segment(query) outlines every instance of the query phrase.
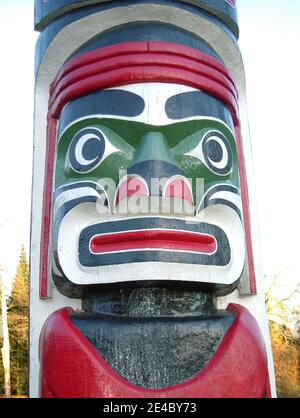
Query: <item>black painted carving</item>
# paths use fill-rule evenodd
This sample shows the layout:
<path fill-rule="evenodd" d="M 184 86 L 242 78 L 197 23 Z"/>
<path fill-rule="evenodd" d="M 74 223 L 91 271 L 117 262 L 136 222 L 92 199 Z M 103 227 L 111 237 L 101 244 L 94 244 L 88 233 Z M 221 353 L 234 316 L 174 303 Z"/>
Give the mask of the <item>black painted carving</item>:
<path fill-rule="evenodd" d="M 127 169 L 127 174 L 137 175 L 141 176 L 147 183 L 152 195 L 162 196 L 162 186 L 164 186 L 163 181 L 164 179 L 167 180 L 176 175 L 180 175 L 184 176 L 184 173 L 174 164 L 169 163 L 161 160 L 148 160 L 133 165 Z M 159 188 L 157 191 L 153 185 L 153 179 L 156 179 L 162 182 L 161 183 Z"/>
<path fill-rule="evenodd" d="M 233 123 L 231 115 L 227 107 L 220 101 L 216 98 L 206 93 L 198 91 L 192 91 L 194 92 L 189 92 L 178 94 L 168 99 L 165 107 L 167 116 L 171 119 L 176 120 L 190 117 L 203 116 L 213 117 L 222 120 L 229 126 L 233 128 Z"/>
<path fill-rule="evenodd" d="M 101 11 L 116 8 L 124 5 L 124 1 L 120 0 L 121 1 L 111 1 L 75 9 L 67 13 L 57 16 L 54 14 L 45 17 L 36 27 L 37 30 L 43 30 L 37 42 L 35 70 L 37 72 L 41 61 L 49 45 L 61 29 L 74 22 L 85 17 Z M 211 13 L 207 12 L 208 8 L 195 8 L 192 4 L 192 0 L 191 0 L 191 4 L 178 1 L 166 0 L 155 0 L 159 4 L 168 5 L 171 1 L 174 6 L 192 13 L 196 15 L 209 20 L 217 27 L 222 29 L 232 40 L 235 44 L 238 37 L 238 28 L 236 24 L 230 24 L 224 15 L 224 20 L 219 18 Z M 151 0 L 128 0 L 125 5 L 134 5 L 140 3 L 151 3 Z M 213 0 L 217 2 L 220 1 L 225 3 L 225 0 Z"/>
<path fill-rule="evenodd" d="M 72 322 L 85 336 L 109 365 L 122 377 L 130 383 L 146 388 L 162 388 L 182 383 L 196 376 L 203 368 L 215 353 L 222 339 L 234 320 L 234 316 L 226 312 L 216 310 L 213 296 L 192 288 L 184 288 L 180 286 L 171 288 L 154 286 L 146 288 L 110 290 L 93 296 L 88 296 L 83 299 L 83 308 L 88 313 L 72 315 Z"/>
<path fill-rule="evenodd" d="M 230 262 L 231 254 L 230 246 L 226 235 L 223 230 L 215 225 L 200 222 L 188 223 L 181 219 L 153 217 L 142 217 L 122 220 L 114 220 L 111 222 L 104 222 L 87 227 L 81 232 L 78 245 L 79 261 L 84 267 L 91 267 L 138 262 L 158 262 L 181 263 L 204 265 L 225 266 Z M 177 230 L 188 231 L 212 235 L 217 240 L 217 251 L 210 255 L 185 252 L 159 251 L 151 250 L 138 251 L 130 250 L 122 252 L 115 253 L 107 254 L 92 254 L 89 247 L 90 240 L 95 235 L 108 233 L 141 230 L 144 229 L 148 230 L 152 229 Z"/>
<path fill-rule="evenodd" d="M 103 135 L 99 129 L 93 128 L 87 128 L 83 129 L 76 134 L 72 140 L 69 149 L 68 156 L 72 169 L 78 172 L 82 173 L 86 173 L 96 168 L 100 163 L 103 157 L 105 150 L 105 139 Z"/>
<path fill-rule="evenodd" d="M 166 283 L 158 284 L 143 282 L 142 287 L 139 287 L 134 284 L 130 287 L 125 285 L 113 285 L 101 291 L 90 292 L 83 297 L 83 311 L 105 315 L 113 315 L 123 317 L 150 317 L 154 318 L 159 317 L 186 317 L 197 316 L 217 313 L 215 297 L 214 293 L 205 292 L 199 288 L 199 284 L 193 283 L 188 284 L 184 283 Z"/>
<path fill-rule="evenodd" d="M 206 208 L 212 205 L 221 204 L 229 207 L 236 211 L 236 212 L 242 221 L 242 214 L 240 209 L 230 201 L 224 199 L 216 198 L 211 199 L 211 196 L 218 192 L 222 191 L 226 191 L 239 195 L 239 193 L 238 189 L 233 186 L 225 184 L 221 184 L 213 187 L 206 193 L 202 202 L 198 210 L 198 212 L 200 212 Z"/>
<path fill-rule="evenodd" d="M 121 90 L 108 90 L 98 91 L 81 97 L 68 103 L 62 113 L 60 120 L 59 131 L 59 135 L 73 122 L 83 117 L 95 115 L 109 115 L 129 117 L 134 117 L 139 115 L 143 112 L 145 105 L 144 100 L 139 96 L 133 93 L 125 91 L 120 89 Z"/>
<path fill-rule="evenodd" d="M 229 174 L 232 169 L 233 163 L 233 158 L 232 151 L 230 145 L 228 141 L 224 135 L 217 131 L 208 132 L 202 140 L 202 146 L 203 154 L 205 162 L 210 169 L 215 173 L 219 175 L 225 175 Z M 218 167 L 218 163 L 222 160 L 223 157 L 225 160 L 224 167 Z M 220 142 L 225 148 L 225 152 L 224 153 L 219 143 L 213 138 L 217 138 Z"/>
<path fill-rule="evenodd" d="M 219 56 L 204 40 L 185 30 L 172 25 L 159 22 L 143 22 L 141 23 L 133 23 L 120 26 L 116 29 L 109 30 L 89 41 L 72 54 L 72 57 L 100 48 L 111 45 L 119 44 L 123 42 L 142 41 L 155 41 L 172 42 L 180 45 L 184 45 L 192 48 L 197 49 L 214 57 L 221 62 L 223 62 Z"/>
<path fill-rule="evenodd" d="M 35 0 L 35 25 L 37 30 L 42 30 L 54 20 L 68 12 L 73 12 L 79 9 L 90 7 L 107 3 L 113 3 L 120 4 L 120 1 L 102 0 L 53 0 L 49 1 L 41 0 Z M 180 1 L 160 0 L 159 3 L 167 4 L 172 3 L 178 7 L 186 8 L 184 7 L 190 4 L 205 12 L 209 12 L 218 19 L 227 25 L 236 37 L 238 37 L 239 29 L 238 29 L 236 8 L 231 6 L 224 0 L 184 0 Z M 148 0 L 143 0 L 143 2 L 148 2 Z M 121 3 L 131 3 L 127 1 Z M 136 3 L 140 2 L 137 0 Z"/>

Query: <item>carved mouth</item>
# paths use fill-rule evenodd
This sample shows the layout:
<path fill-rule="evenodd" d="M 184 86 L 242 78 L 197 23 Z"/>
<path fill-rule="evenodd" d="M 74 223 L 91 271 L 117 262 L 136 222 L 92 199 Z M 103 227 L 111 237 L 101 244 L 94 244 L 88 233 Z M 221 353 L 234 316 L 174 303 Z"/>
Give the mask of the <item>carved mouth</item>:
<path fill-rule="evenodd" d="M 212 254 L 216 252 L 217 248 L 217 241 L 212 235 L 195 232 L 173 230 L 153 229 L 151 230 L 140 230 L 126 231 L 110 234 L 101 234 L 93 236 L 90 241 L 90 252 L 93 254 L 99 254 L 123 251 L 162 250 L 183 251 L 205 254 Z"/>
<path fill-rule="evenodd" d="M 136 217 L 103 222 L 91 225 L 82 230 L 79 238 L 78 247 L 79 263 L 84 266 L 89 267 L 137 262 L 157 261 L 163 262 L 226 266 L 230 261 L 231 257 L 230 246 L 226 234 L 220 227 L 202 222 L 186 222 L 182 219 L 162 217 Z"/>

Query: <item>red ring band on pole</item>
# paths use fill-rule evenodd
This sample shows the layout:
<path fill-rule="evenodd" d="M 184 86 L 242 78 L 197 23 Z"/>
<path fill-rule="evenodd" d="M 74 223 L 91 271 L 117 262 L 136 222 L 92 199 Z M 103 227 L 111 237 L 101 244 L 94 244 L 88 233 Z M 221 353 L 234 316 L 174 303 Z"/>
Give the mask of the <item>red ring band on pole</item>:
<path fill-rule="evenodd" d="M 110 71 L 106 73 L 84 79 L 71 85 L 61 92 L 51 106 L 51 113 L 54 118 L 58 118 L 63 107 L 70 101 L 97 90 L 134 83 L 151 82 L 160 82 L 184 84 L 204 91 L 218 98 L 228 106 L 231 112 L 235 125 L 238 121 L 238 108 L 236 99 L 230 91 L 221 85 L 206 77 L 195 74 L 190 71 L 160 66 L 140 66 L 136 67 L 122 68 Z"/>
<path fill-rule="evenodd" d="M 86 53 L 72 59 L 66 63 L 58 74 L 51 88 L 51 95 L 49 104 L 53 118 L 58 118 L 62 109 L 69 101 L 97 90 L 125 85 L 126 84 L 146 82 L 162 82 L 183 84 L 206 92 L 213 95 L 222 101 L 229 107 L 235 124 L 238 124 L 238 96 L 236 87 L 225 66 L 214 58 L 202 52 L 189 47 L 165 42 L 132 42 L 106 47 Z"/>
<path fill-rule="evenodd" d="M 128 54 L 121 56 L 117 56 L 101 60 L 92 64 L 86 65 L 64 75 L 56 85 L 52 93 L 51 98 L 50 105 L 54 102 L 58 95 L 65 89 L 74 83 L 101 74 L 114 70 L 129 67 L 146 66 L 159 66 L 185 70 L 187 69 L 194 73 L 208 78 L 220 84 L 231 92 L 237 101 L 237 92 L 234 84 L 225 77 L 223 73 L 207 65 L 188 58 L 169 55 L 165 55 L 160 53 L 141 53 L 139 54 Z"/>
<path fill-rule="evenodd" d="M 102 60 L 118 56 L 123 56 L 129 54 L 150 53 L 157 53 L 165 55 L 173 55 L 177 57 L 184 57 L 206 65 L 220 72 L 234 84 L 232 77 L 224 65 L 215 58 L 207 54 L 193 48 L 168 42 L 150 41 L 152 42 L 126 42 L 97 49 L 80 55 L 73 58 L 66 62 L 58 73 L 54 81 L 50 90 L 51 94 L 62 78 L 71 72 L 86 65 L 93 64 Z"/>

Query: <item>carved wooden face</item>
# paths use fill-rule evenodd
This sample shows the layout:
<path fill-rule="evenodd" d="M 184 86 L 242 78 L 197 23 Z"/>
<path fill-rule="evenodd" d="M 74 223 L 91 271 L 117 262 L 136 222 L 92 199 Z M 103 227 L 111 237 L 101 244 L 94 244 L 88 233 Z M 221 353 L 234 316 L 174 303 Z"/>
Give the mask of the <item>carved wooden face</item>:
<path fill-rule="evenodd" d="M 181 85 L 165 83 L 142 83 L 98 91 L 70 102 L 62 111 L 57 138 L 53 207 L 52 266 L 54 279 L 58 287 L 69 293 L 67 283 L 77 286 L 97 285 L 122 282 L 160 280 L 200 282 L 213 285 L 230 286 L 240 278 L 245 262 L 245 244 L 239 181 L 237 148 L 231 116 L 225 105 L 214 97 L 195 89 Z"/>

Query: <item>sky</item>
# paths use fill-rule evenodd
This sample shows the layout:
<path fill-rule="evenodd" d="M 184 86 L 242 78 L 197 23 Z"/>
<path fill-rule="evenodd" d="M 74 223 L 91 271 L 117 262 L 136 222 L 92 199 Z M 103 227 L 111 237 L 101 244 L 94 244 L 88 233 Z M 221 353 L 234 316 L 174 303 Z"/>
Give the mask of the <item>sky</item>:
<path fill-rule="evenodd" d="M 280 293 L 284 298 L 290 293 L 290 289 L 296 287 L 300 282 L 299 245 L 300 224 L 299 207 L 300 203 L 299 190 L 299 173 L 300 133 L 297 127 L 300 114 L 299 100 L 300 96 L 300 56 L 299 52 L 300 32 L 300 2 L 296 0 L 238 0 L 238 9 L 241 34 L 239 43 L 243 56 L 246 73 L 249 119 L 257 194 L 256 198 L 257 202 L 264 269 L 268 286 L 274 276 L 279 274 L 282 279 L 277 281 Z M 300 305 L 300 297 L 296 295 L 294 302 Z"/>
<path fill-rule="evenodd" d="M 300 84 L 299 80 L 300 68 L 299 46 L 300 38 L 300 0 L 237 0 L 241 36 L 239 43 L 243 55 L 246 72 L 249 116 L 257 194 L 256 198 L 260 225 L 260 235 L 265 276 L 270 280 L 275 274 L 281 274 L 282 292 L 288 292 L 300 282 L 299 249 L 298 236 L 300 235 L 299 192 L 299 180 L 298 165 L 300 150 L 300 135 L 297 127 L 300 114 Z M 2 268 L 2 275 L 9 284 L 15 273 L 19 252 L 23 243 L 29 251 L 32 163 L 33 133 L 34 55 L 34 49 L 37 36 L 33 29 L 33 0 L 0 0 L 0 50 L 1 54 L 0 77 L 0 115 L 1 125 L 0 148 L 0 188 L 1 192 L 0 207 L 0 264 Z"/>
<path fill-rule="evenodd" d="M 0 188 L 1 192 L 0 205 L 0 265 L 3 270 L 1 274 L 6 281 L 10 281 L 15 274 L 20 248 L 23 243 L 26 247 L 28 253 L 29 243 L 32 165 L 33 133 L 33 105 L 34 83 L 34 49 L 37 35 L 33 30 L 33 0 L 0 0 L 0 51 L 1 55 L 0 74 L 1 85 L 0 94 L 0 120 L 1 124 L 0 147 Z"/>

